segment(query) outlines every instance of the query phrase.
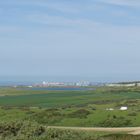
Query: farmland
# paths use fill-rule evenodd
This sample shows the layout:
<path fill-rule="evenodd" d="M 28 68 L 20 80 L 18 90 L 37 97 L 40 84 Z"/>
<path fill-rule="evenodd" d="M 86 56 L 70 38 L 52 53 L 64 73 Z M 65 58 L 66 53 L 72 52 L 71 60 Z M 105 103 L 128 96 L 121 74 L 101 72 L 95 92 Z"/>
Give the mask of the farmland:
<path fill-rule="evenodd" d="M 14 122 L 25 122 L 28 126 L 28 122 L 35 125 L 46 127 L 40 130 L 45 131 L 44 129 L 48 126 L 54 126 L 75 127 L 136 127 L 140 126 L 140 88 L 138 87 L 93 87 L 93 89 L 87 90 L 44 90 L 46 89 L 40 90 L 33 90 L 32 88 L 16 87 L 18 88 L 6 87 L 0 87 L 0 122 L 7 123 L 8 125 Z M 121 111 L 119 108 L 123 106 L 127 106 L 129 110 Z M 106 110 L 111 107 L 114 110 Z M 90 131 L 89 135 L 93 135 Z M 53 130 L 56 131 L 63 131 L 61 130 Z"/>

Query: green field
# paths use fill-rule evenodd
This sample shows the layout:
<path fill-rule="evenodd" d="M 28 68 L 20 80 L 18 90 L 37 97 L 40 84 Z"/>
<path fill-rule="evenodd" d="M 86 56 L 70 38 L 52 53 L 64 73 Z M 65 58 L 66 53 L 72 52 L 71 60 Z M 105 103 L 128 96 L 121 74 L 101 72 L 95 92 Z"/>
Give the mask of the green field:
<path fill-rule="evenodd" d="M 79 106 L 81 105 L 86 106 L 90 104 L 92 105 L 92 104 L 101 106 L 102 105 L 107 105 L 113 103 L 113 104 L 116 103 L 127 100 L 128 101 L 134 99 L 140 99 L 140 89 L 135 88 L 131 89 L 122 89 L 116 88 L 112 89 L 112 88 L 103 87 L 101 88 L 96 88 L 96 90 L 82 91 L 50 91 L 42 90 L 42 91 L 30 90 L 22 88 L 0 88 L 0 106 L 25 106 L 32 107 L 30 106 L 37 107 L 55 107 L 70 106 Z"/>
<path fill-rule="evenodd" d="M 113 88 L 105 87 L 94 87 L 94 90 L 66 91 L 68 90 L 59 91 L 37 90 L 27 89 L 29 88 L 22 88 L 0 87 L 0 122 L 4 122 L 8 123 L 15 122 L 24 122 L 36 123 L 45 127 L 50 126 L 64 126 L 87 127 L 123 127 L 140 126 L 140 88 L 136 87 L 127 88 L 125 87 L 118 88 L 112 87 Z M 119 110 L 121 106 L 127 106 L 129 110 L 123 111 Z M 115 110 L 110 111 L 106 108 L 112 108 Z"/>

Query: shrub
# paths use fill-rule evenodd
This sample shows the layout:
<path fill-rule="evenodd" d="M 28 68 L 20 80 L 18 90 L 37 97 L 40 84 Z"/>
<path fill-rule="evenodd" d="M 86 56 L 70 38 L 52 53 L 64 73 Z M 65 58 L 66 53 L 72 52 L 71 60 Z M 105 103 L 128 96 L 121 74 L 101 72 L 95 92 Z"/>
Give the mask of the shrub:
<path fill-rule="evenodd" d="M 45 134 L 46 129 L 45 127 L 38 124 L 34 122 L 25 121 L 22 121 L 18 122 L 1 122 L 0 125 L 0 138 L 3 139 L 19 138 L 21 140 L 23 139 L 21 138 L 28 139 L 35 137 L 38 138 L 42 136 L 43 136 L 44 132 Z"/>
<path fill-rule="evenodd" d="M 127 115 L 129 116 L 137 116 L 137 113 L 136 112 L 132 112 Z"/>
<path fill-rule="evenodd" d="M 67 130 L 61 129 L 62 130 L 58 129 L 49 129 L 47 132 L 47 137 L 44 139 L 42 140 L 96 140 L 93 136 L 92 134 L 92 136 L 82 131 Z"/>
<path fill-rule="evenodd" d="M 49 109 L 51 110 L 44 110 L 40 112 L 35 113 L 30 115 L 29 119 L 32 120 L 33 120 L 41 124 L 45 124 L 46 126 L 46 124 L 50 125 L 54 125 L 53 124 L 58 122 L 65 116 L 58 111 L 56 110 L 51 109 L 53 110 Z"/>
<path fill-rule="evenodd" d="M 72 114 L 67 115 L 70 117 L 77 118 L 86 118 L 88 114 L 89 116 L 90 112 L 88 110 L 84 109 L 78 109 L 80 110 L 75 110 L 77 111 L 70 113 Z"/>
<path fill-rule="evenodd" d="M 99 126 L 108 127 L 121 127 L 130 126 L 131 124 L 131 120 L 125 119 L 124 117 L 120 117 L 112 116 L 114 117 L 110 117 L 104 121 L 99 124 Z"/>
<path fill-rule="evenodd" d="M 140 140 L 140 136 L 133 135 L 125 134 L 112 134 L 99 138 L 99 140 Z"/>

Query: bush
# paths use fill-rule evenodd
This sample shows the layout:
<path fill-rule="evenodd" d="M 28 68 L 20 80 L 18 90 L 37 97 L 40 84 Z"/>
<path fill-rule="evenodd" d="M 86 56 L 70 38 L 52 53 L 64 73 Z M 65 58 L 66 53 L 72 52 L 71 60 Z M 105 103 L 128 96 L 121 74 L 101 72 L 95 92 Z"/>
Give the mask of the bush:
<path fill-rule="evenodd" d="M 47 110 L 35 113 L 30 115 L 29 119 L 32 120 L 33 120 L 39 123 L 40 124 L 44 124 L 47 125 L 45 124 L 52 125 L 60 121 L 64 116 L 65 115 L 61 114 L 58 110 L 51 109 L 53 110 L 50 109 L 48 110 Z"/>
<path fill-rule="evenodd" d="M 99 124 L 99 126 L 106 127 L 124 127 L 132 125 L 131 124 L 131 120 L 125 119 L 124 117 L 120 117 L 114 116 L 112 117 L 110 117 L 104 121 Z"/>
<path fill-rule="evenodd" d="M 133 136 L 135 135 L 123 134 L 112 134 L 110 135 L 109 135 L 99 138 L 99 140 L 140 140 L 140 136 L 135 136 L 137 135 Z"/>
<path fill-rule="evenodd" d="M 82 131 L 83 132 L 79 131 L 70 130 L 66 130 L 62 129 L 64 130 L 56 129 L 49 129 L 47 132 L 47 137 L 44 139 L 42 140 L 96 140 L 94 137 Z"/>
<path fill-rule="evenodd" d="M 46 128 L 45 127 L 38 124 L 34 122 L 25 121 L 22 121 L 18 122 L 4 122 L 0 123 L 0 138 L 3 139 L 13 139 L 13 138 L 17 139 L 17 138 L 21 140 L 30 139 L 35 137 L 37 138 L 42 137 L 46 130 Z"/>
<path fill-rule="evenodd" d="M 71 114 L 68 115 L 68 117 L 77 118 L 86 118 L 88 114 L 89 116 L 90 112 L 88 110 L 84 109 L 78 109 L 80 110 L 76 110 L 76 111 L 71 113 Z"/>
<path fill-rule="evenodd" d="M 133 113 L 129 113 L 128 116 L 137 116 L 137 113 L 135 112 L 131 112 Z"/>

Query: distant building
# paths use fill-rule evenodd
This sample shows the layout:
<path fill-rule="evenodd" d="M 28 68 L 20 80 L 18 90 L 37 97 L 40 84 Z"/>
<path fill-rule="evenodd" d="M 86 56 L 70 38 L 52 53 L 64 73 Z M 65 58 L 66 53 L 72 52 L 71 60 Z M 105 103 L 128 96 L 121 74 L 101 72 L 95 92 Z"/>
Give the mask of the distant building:
<path fill-rule="evenodd" d="M 106 110 L 111 111 L 115 110 L 112 108 L 107 108 Z"/>
<path fill-rule="evenodd" d="M 112 83 L 106 84 L 106 86 L 111 87 L 131 87 L 140 86 L 140 82 L 139 81 L 135 81 L 133 82 L 126 82 L 116 83 Z"/>
<path fill-rule="evenodd" d="M 28 88 L 32 88 L 34 86 L 27 86 Z"/>
<path fill-rule="evenodd" d="M 116 83 L 112 84 L 106 84 L 106 86 L 111 87 L 133 87 L 137 85 L 135 83 L 127 84 L 119 84 Z"/>
<path fill-rule="evenodd" d="M 119 109 L 123 111 L 128 110 L 128 107 L 122 107 Z"/>
<path fill-rule="evenodd" d="M 45 85 L 46 85 L 46 82 L 44 80 L 42 84 Z"/>
<path fill-rule="evenodd" d="M 78 86 L 76 87 L 83 86 L 90 86 L 90 82 L 86 81 L 76 82 L 50 82 L 44 81 L 40 84 L 36 84 L 35 86 L 43 87 L 56 86 L 61 86 L 59 87 L 64 86 Z"/>
<path fill-rule="evenodd" d="M 136 86 L 140 86 L 140 83 L 137 83 Z"/>
<path fill-rule="evenodd" d="M 76 86 L 89 86 L 90 84 L 90 82 L 86 81 L 80 81 L 82 82 L 78 82 L 77 81 Z"/>

